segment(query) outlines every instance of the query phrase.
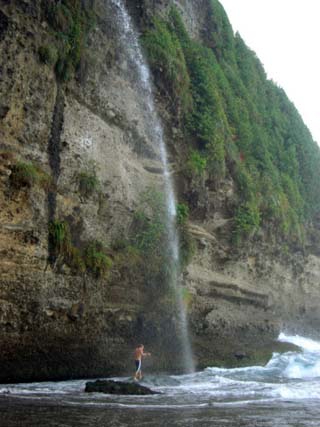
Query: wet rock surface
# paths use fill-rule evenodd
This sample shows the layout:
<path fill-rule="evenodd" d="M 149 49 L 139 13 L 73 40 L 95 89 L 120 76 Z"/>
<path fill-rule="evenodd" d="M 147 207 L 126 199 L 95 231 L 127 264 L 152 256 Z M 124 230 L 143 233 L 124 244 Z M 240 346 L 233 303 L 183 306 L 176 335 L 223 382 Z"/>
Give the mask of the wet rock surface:
<path fill-rule="evenodd" d="M 156 392 L 146 387 L 136 383 L 116 381 L 110 380 L 98 380 L 94 382 L 90 382 L 86 383 L 85 392 L 91 393 L 96 392 L 109 394 L 130 395 L 144 395 L 161 394 L 158 392 Z"/>

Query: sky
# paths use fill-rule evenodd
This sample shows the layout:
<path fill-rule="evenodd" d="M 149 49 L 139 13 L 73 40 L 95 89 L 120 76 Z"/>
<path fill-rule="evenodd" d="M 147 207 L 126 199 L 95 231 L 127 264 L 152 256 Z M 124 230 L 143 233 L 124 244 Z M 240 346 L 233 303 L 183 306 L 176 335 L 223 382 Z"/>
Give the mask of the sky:
<path fill-rule="evenodd" d="M 305 123 L 309 129 L 315 141 L 320 145 L 320 0 L 220 0 L 226 11 L 234 31 L 238 31 L 248 47 L 254 51 L 264 66 L 267 76 L 283 88 L 300 113 Z"/>

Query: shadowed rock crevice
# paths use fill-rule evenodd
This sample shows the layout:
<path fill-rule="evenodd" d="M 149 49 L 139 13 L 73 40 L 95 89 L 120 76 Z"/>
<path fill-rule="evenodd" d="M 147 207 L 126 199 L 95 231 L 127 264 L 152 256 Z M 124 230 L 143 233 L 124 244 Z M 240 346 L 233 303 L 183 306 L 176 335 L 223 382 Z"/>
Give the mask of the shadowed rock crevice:
<path fill-rule="evenodd" d="M 48 219 L 49 225 L 55 218 L 56 206 L 57 186 L 60 173 L 60 162 L 61 140 L 61 135 L 63 127 L 64 117 L 64 98 L 63 91 L 60 85 L 58 85 L 54 110 L 52 120 L 50 136 L 47 149 L 48 153 L 49 164 L 51 171 L 53 182 L 53 186 L 48 191 L 47 199 L 48 205 Z M 54 250 L 53 243 L 48 233 L 48 260 L 50 264 L 54 264 L 56 257 Z"/>
<path fill-rule="evenodd" d="M 0 10 L 0 40 L 1 42 L 4 38 L 6 34 L 9 24 L 9 20 L 7 16 L 3 13 Z"/>

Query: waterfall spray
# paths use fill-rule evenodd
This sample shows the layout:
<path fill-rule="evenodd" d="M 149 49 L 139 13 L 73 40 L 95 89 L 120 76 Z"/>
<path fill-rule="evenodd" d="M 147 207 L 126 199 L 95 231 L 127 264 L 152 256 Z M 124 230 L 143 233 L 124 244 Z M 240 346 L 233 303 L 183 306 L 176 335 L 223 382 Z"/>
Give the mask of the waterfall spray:
<path fill-rule="evenodd" d="M 152 141 L 160 152 L 160 158 L 163 168 L 163 174 L 167 215 L 166 222 L 169 238 L 169 249 L 173 256 L 172 271 L 172 286 L 175 296 L 181 327 L 181 341 L 183 352 L 182 358 L 185 370 L 188 372 L 194 371 L 194 366 L 188 330 L 187 318 L 182 296 L 181 289 L 178 282 L 178 272 L 177 267 L 179 260 L 179 238 L 175 224 L 176 222 L 176 202 L 172 180 L 169 171 L 167 152 L 163 132 L 163 128 L 159 117 L 155 108 L 151 80 L 150 70 L 143 56 L 136 30 L 122 0 L 112 0 L 112 3 L 116 6 L 118 23 L 120 28 L 121 34 L 122 47 L 133 66 L 133 73 L 139 89 L 143 94 L 148 116 L 149 116 Z"/>

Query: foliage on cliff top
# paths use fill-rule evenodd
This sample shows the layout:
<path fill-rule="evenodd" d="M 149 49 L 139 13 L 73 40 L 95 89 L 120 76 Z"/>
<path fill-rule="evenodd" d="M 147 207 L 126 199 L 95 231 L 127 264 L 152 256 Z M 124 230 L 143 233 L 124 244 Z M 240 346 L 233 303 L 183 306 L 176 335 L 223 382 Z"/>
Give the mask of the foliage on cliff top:
<path fill-rule="evenodd" d="M 190 92 L 190 80 L 182 47 L 177 36 L 171 32 L 166 23 L 159 19 L 154 19 L 153 23 L 154 27 L 152 30 L 148 30 L 143 37 L 143 43 L 148 52 L 149 60 L 152 66 L 154 74 L 158 75 L 159 80 L 165 80 L 167 84 L 160 86 L 164 95 L 169 94 L 172 100 L 177 117 L 180 121 L 191 108 L 192 98 Z"/>
<path fill-rule="evenodd" d="M 245 44 L 239 35 L 234 33 L 223 8 L 217 0 L 210 0 L 207 18 L 207 28 L 202 44 L 191 39 L 176 8 L 171 8 L 166 19 L 157 18 L 143 37 L 157 85 L 171 97 L 173 103 L 177 103 L 179 112 L 187 99 L 187 108 L 183 108 L 181 127 L 185 128 L 185 138 L 190 144 L 189 172 L 199 174 L 204 169 L 211 180 L 218 183 L 227 171 L 233 178 L 238 188 L 238 206 L 235 210 L 235 233 L 237 238 L 255 233 L 261 226 L 271 225 L 278 235 L 296 241 L 302 241 L 304 225 L 320 211 L 320 188 L 318 181 L 320 174 L 320 151 L 293 104 L 289 100 L 283 90 L 267 78 L 262 65 L 256 55 Z M 182 71 L 177 82 L 178 66 L 175 61 L 179 62 Z M 176 87 L 177 83 L 183 90 L 183 97 Z"/>

